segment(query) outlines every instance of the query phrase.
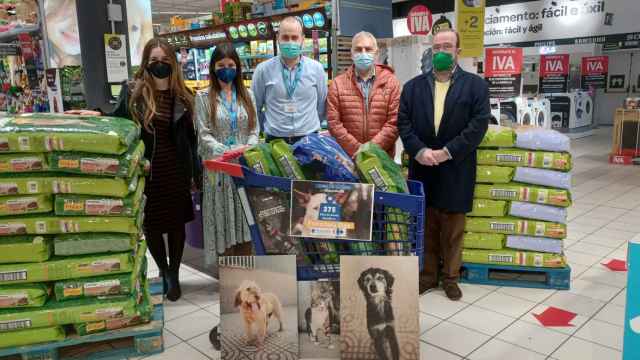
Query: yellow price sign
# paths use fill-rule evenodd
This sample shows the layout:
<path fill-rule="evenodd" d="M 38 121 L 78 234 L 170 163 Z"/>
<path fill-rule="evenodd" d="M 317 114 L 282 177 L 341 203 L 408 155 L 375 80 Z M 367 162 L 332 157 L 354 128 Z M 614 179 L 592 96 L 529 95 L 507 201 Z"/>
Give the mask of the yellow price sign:
<path fill-rule="evenodd" d="M 485 5 L 485 0 L 457 0 L 456 4 L 457 22 L 458 31 L 460 36 L 461 57 L 479 57 L 483 55 L 484 49 L 484 27 Z"/>

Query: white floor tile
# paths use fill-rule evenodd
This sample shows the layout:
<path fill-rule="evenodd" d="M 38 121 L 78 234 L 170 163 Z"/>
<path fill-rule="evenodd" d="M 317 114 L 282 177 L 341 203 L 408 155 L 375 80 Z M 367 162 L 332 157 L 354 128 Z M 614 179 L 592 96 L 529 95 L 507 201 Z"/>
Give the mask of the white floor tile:
<path fill-rule="evenodd" d="M 427 331 L 431 329 L 441 323 L 443 320 L 440 319 L 435 317 L 421 312 L 420 315 L 420 334 L 422 334 Z"/>
<path fill-rule="evenodd" d="M 611 207 L 603 206 L 598 206 L 585 215 L 589 217 L 600 218 L 610 220 L 615 219 L 623 215 L 629 211 L 627 209 L 623 209 Z"/>
<path fill-rule="evenodd" d="M 421 360 L 461 360 L 462 358 L 449 352 L 443 350 L 435 346 L 428 344 L 424 342 L 420 342 L 420 356 Z"/>
<path fill-rule="evenodd" d="M 599 262 L 604 256 L 596 256 L 583 253 L 569 249 L 565 250 L 565 254 L 567 258 L 571 263 L 575 263 L 581 265 L 587 266 L 591 266 Z"/>
<path fill-rule="evenodd" d="M 463 294 L 461 301 L 471 304 L 475 302 L 479 299 L 485 296 L 493 291 L 493 290 L 483 287 L 479 285 L 462 283 L 459 286 Z"/>
<path fill-rule="evenodd" d="M 195 312 L 201 308 L 194 304 L 183 298 L 181 298 L 176 302 L 172 302 L 165 299 L 164 304 L 164 311 L 165 321 L 169 321 L 183 316 Z"/>
<path fill-rule="evenodd" d="M 500 289 L 499 288 L 498 292 L 512 296 L 532 302 L 539 303 L 545 300 L 557 292 L 556 290 L 542 289 L 527 288 L 509 287 L 504 287 Z"/>
<path fill-rule="evenodd" d="M 204 310 L 210 313 L 219 318 L 220 318 L 220 304 L 219 302 L 204 308 Z"/>
<path fill-rule="evenodd" d="M 512 323 L 516 321 L 516 319 L 472 305 L 471 305 L 449 319 L 448 321 L 482 333 L 487 335 L 494 336 Z"/>
<path fill-rule="evenodd" d="M 605 302 L 609 302 L 616 295 L 617 295 L 621 288 L 619 287 L 610 286 L 589 281 L 577 279 L 577 280 L 572 281 L 571 286 L 570 292 L 575 294 L 584 296 L 588 297 Z"/>
<path fill-rule="evenodd" d="M 478 306 L 510 317 L 517 318 L 526 313 L 534 307 L 536 303 L 521 299 L 498 292 L 495 292 L 482 299 L 474 304 Z"/>
<path fill-rule="evenodd" d="M 617 305 L 611 303 L 606 305 L 603 309 L 594 316 L 594 319 L 609 323 L 620 327 L 624 327 L 625 317 L 625 307 Z"/>
<path fill-rule="evenodd" d="M 168 329 L 178 337 L 183 340 L 189 340 L 204 333 L 208 333 L 219 321 L 214 315 L 204 310 L 198 310 L 198 311 L 182 317 L 166 322 L 165 327 Z"/>
<path fill-rule="evenodd" d="M 488 360 L 507 359 L 530 360 L 543 360 L 547 358 L 545 356 L 497 339 L 493 339 L 467 357 L 471 360 Z"/>
<path fill-rule="evenodd" d="M 552 358 L 558 360 L 621 360 L 621 352 L 608 348 L 586 341 L 576 338 L 571 338 L 554 353 L 552 354 Z"/>
<path fill-rule="evenodd" d="M 538 306 L 520 319 L 534 325 L 542 327 L 546 329 L 556 331 L 564 334 L 571 335 L 578 331 L 580 327 L 584 324 L 589 321 L 589 317 L 578 314 L 576 316 L 569 324 L 574 326 L 562 327 L 549 327 L 542 325 L 534 315 L 535 314 L 541 314 L 550 307 L 549 305 L 543 304 Z"/>
<path fill-rule="evenodd" d="M 163 329 L 163 336 L 164 346 L 165 350 L 169 348 L 179 344 L 183 342 L 182 340 L 175 336 L 172 332 L 167 329 Z"/>
<path fill-rule="evenodd" d="M 611 301 L 611 305 L 612 304 L 619 306 L 625 307 L 626 303 L 626 289 L 624 289 Z"/>
<path fill-rule="evenodd" d="M 564 291 L 559 291 L 544 302 L 545 305 L 552 306 L 569 311 L 588 317 L 592 316 L 600 310 L 606 303 L 595 299 L 574 294 Z"/>
<path fill-rule="evenodd" d="M 622 350 L 623 336 L 624 329 L 621 327 L 597 320 L 591 320 L 575 334 L 575 337 L 592 342 L 621 351 Z"/>
<path fill-rule="evenodd" d="M 203 288 L 201 289 L 192 291 L 183 295 L 184 298 L 190 302 L 202 308 L 204 308 L 219 302 L 220 298 L 219 297 L 219 293 L 213 291 L 209 288 Z"/>
<path fill-rule="evenodd" d="M 165 350 L 163 353 L 144 358 L 146 360 L 187 360 L 185 359 L 194 360 L 209 360 L 207 357 L 188 344 L 183 342 L 175 346 Z"/>
<path fill-rule="evenodd" d="M 466 307 L 470 305 L 460 301 L 450 301 L 442 292 L 431 292 L 420 297 L 420 311 L 425 313 L 442 319 L 446 319 L 450 317 Z"/>
<path fill-rule="evenodd" d="M 579 277 L 580 275 L 590 268 L 592 267 L 590 266 L 582 265 L 580 264 L 572 263 L 570 259 L 567 260 L 569 260 L 569 264 L 571 268 L 571 278 L 572 280 Z"/>
<path fill-rule="evenodd" d="M 606 256 L 617 246 L 609 247 L 588 243 L 583 240 L 579 242 L 572 245 L 569 249 L 573 252 L 579 252 L 590 255 L 599 257 L 601 258 Z"/>
<path fill-rule="evenodd" d="M 635 231 L 633 227 L 627 225 L 627 227 L 619 230 L 615 230 L 607 226 L 593 233 L 592 236 L 595 236 L 605 238 L 609 238 L 619 240 L 628 241 L 634 237 L 639 231 Z M 637 224 L 637 221 L 633 224 Z"/>
<path fill-rule="evenodd" d="M 485 342 L 489 340 L 489 336 L 480 333 L 446 321 L 445 321 L 422 335 L 421 340 L 437 346 L 458 355 L 465 357 Z"/>
<path fill-rule="evenodd" d="M 187 343 L 203 354 L 212 359 L 219 358 L 220 356 L 220 352 L 215 350 L 209 339 L 209 333 L 205 333 L 193 339 L 188 341 Z"/>
<path fill-rule="evenodd" d="M 545 355 L 549 355 L 558 348 L 562 342 L 568 338 L 568 335 L 566 335 L 550 330 L 522 321 L 518 321 L 502 332 L 496 337 L 502 340 L 528 349 Z"/>
<path fill-rule="evenodd" d="M 602 246 L 609 248 L 617 248 L 627 241 L 624 240 L 612 238 L 595 235 L 595 233 L 582 239 L 581 242 L 595 245 Z"/>
<path fill-rule="evenodd" d="M 595 266 L 585 271 L 579 278 L 579 279 L 593 282 L 601 284 L 608 285 L 620 288 L 626 287 L 627 283 L 627 272 L 622 272 L 612 271 L 602 265 L 595 265 Z M 607 261 L 602 261 L 605 263 Z"/>

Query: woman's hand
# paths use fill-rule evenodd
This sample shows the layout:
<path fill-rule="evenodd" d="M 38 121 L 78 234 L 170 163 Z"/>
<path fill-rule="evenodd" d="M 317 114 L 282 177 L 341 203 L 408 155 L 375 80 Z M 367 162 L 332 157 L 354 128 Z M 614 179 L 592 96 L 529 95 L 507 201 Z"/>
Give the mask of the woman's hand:
<path fill-rule="evenodd" d="M 71 115 L 90 116 L 98 116 L 102 115 L 101 112 L 97 111 L 87 110 L 67 110 L 69 111 L 65 111 L 64 114 Z"/>

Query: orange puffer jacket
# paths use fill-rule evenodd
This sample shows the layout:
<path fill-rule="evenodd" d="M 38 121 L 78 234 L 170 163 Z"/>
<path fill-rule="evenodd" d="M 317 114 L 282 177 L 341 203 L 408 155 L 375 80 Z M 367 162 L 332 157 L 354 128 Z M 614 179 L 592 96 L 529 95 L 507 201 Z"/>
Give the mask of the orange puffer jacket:
<path fill-rule="evenodd" d="M 376 64 L 376 76 L 370 91 L 368 113 L 364 103 L 364 95 L 357 83 L 355 70 L 353 65 L 344 73 L 336 77 L 332 82 L 328 93 L 327 106 L 327 116 L 330 133 L 350 156 L 353 156 L 361 144 L 371 141 L 378 145 L 393 157 L 395 148 L 395 144 L 398 137 L 397 120 L 401 89 L 399 82 L 395 77 L 393 69 L 385 65 Z"/>

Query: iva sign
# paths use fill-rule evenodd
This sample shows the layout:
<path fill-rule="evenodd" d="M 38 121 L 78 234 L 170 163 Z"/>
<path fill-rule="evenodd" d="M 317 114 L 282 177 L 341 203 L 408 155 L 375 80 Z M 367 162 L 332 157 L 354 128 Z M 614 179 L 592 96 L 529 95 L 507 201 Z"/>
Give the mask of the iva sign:
<path fill-rule="evenodd" d="M 582 82 L 581 87 L 586 90 L 593 88 L 605 88 L 608 72 L 608 56 L 595 56 L 591 57 L 582 57 L 581 76 Z"/>
<path fill-rule="evenodd" d="M 407 18 L 407 22 L 408 28 L 411 34 L 416 35 L 427 35 L 431 30 L 433 24 L 432 13 L 426 6 L 422 5 L 415 5 L 410 11 Z"/>
<path fill-rule="evenodd" d="M 522 78 L 523 52 L 522 48 L 487 48 L 485 52 L 485 78 L 489 83 L 489 90 L 491 97 L 498 98 L 506 98 L 519 96 L 521 91 Z"/>
<path fill-rule="evenodd" d="M 569 54 L 558 54 L 556 55 L 542 55 L 540 61 L 539 93 L 562 93 L 567 92 L 568 88 L 569 62 Z"/>

